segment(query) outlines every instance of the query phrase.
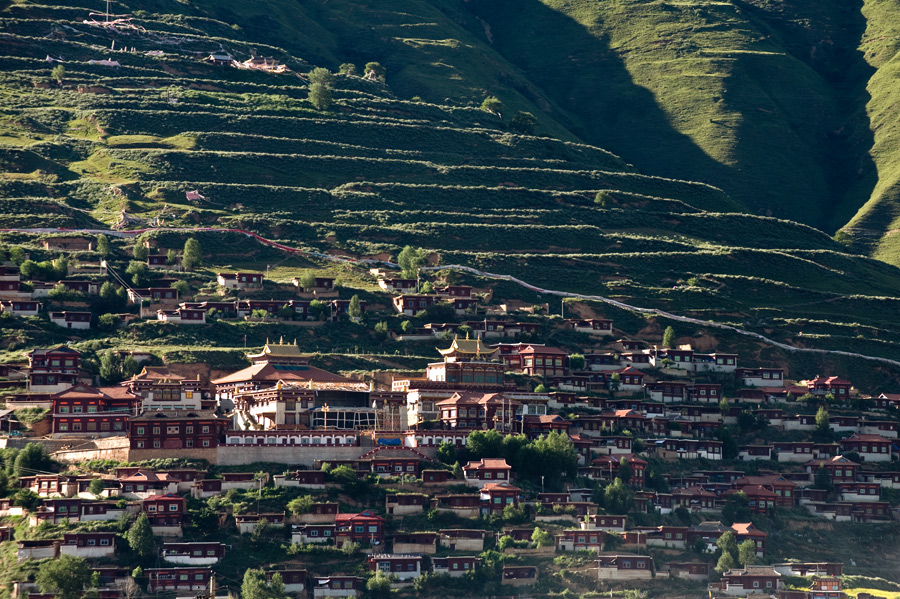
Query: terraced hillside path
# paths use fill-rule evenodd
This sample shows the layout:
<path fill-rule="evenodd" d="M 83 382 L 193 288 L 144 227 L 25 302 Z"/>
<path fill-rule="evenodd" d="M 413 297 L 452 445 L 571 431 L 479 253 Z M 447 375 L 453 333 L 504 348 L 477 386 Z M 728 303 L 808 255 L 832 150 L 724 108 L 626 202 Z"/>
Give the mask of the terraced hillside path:
<path fill-rule="evenodd" d="M 756 339 L 775 347 L 794 353 L 806 353 L 856 358 L 887 364 L 900 368 L 900 361 L 882 357 L 837 350 L 799 347 L 777 341 L 764 335 L 726 324 L 679 315 L 656 308 L 648 308 L 636 306 L 598 295 L 591 295 L 537 287 L 518 278 L 508 275 L 483 271 L 463 265 L 452 264 L 432 267 L 422 267 L 420 271 L 454 270 L 468 273 L 488 279 L 510 282 L 537 293 L 560 297 L 602 302 L 621 309 L 647 314 L 707 327 L 718 328 Z M 287 252 L 304 255 L 337 262 L 364 264 L 379 264 L 400 269 L 399 265 L 391 262 L 371 259 L 357 259 L 298 249 L 263 237 L 251 231 L 229 228 L 202 227 L 198 228 L 138 229 L 134 230 L 36 228 L 16 229 L 0 229 L 0 233 L 7 232 L 36 234 L 65 233 L 103 234 L 123 238 L 135 237 L 147 232 L 162 230 L 172 232 L 195 233 L 236 233 L 246 235 L 265 245 Z"/>

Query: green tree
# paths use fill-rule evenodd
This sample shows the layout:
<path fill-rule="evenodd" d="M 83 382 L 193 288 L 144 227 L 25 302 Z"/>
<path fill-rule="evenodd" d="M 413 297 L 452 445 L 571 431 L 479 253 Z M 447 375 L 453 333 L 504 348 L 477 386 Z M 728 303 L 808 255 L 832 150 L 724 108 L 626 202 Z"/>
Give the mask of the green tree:
<path fill-rule="evenodd" d="M 603 498 L 603 503 L 605 508 L 609 513 L 622 514 L 626 514 L 632 509 L 633 505 L 634 495 L 631 489 L 618 477 L 604 489 Z"/>
<path fill-rule="evenodd" d="M 757 549 L 755 541 L 751 539 L 747 539 L 738 546 L 738 560 L 742 566 L 749 566 L 757 563 Z"/>
<path fill-rule="evenodd" d="M 415 326 L 410 320 L 406 320 L 401 323 L 401 331 L 405 334 L 409 334 L 415 331 Z"/>
<path fill-rule="evenodd" d="M 367 595 L 372 599 L 387 599 L 391 593 L 391 585 L 390 578 L 383 572 L 379 570 L 375 572 L 375 574 L 368 579 L 366 583 L 366 587 Z"/>
<path fill-rule="evenodd" d="M 350 77 L 351 76 L 357 76 L 357 69 L 355 65 L 351 63 L 344 63 L 339 66 L 338 71 L 339 74 Z"/>
<path fill-rule="evenodd" d="M 179 298 L 185 300 L 190 293 L 190 287 L 186 281 L 182 280 L 177 280 L 171 283 L 170 287 L 178 291 Z"/>
<path fill-rule="evenodd" d="M 125 535 L 130 548 L 141 558 L 148 558 L 154 555 L 156 550 L 152 528 L 146 513 L 142 511 Z"/>
<path fill-rule="evenodd" d="M 623 457 L 619 461 L 619 468 L 616 477 L 621 480 L 624 484 L 629 485 L 631 484 L 632 473 L 632 469 L 630 464 L 627 458 Z"/>
<path fill-rule="evenodd" d="M 271 582 L 267 582 L 264 570 L 260 569 L 247 569 L 244 574 L 242 582 L 240 595 L 242 599 L 285 599 L 284 583 L 280 574 L 276 573 L 272 576 Z"/>
<path fill-rule="evenodd" d="M 456 463 L 458 459 L 458 451 L 455 444 L 445 441 L 440 444 L 437 449 L 436 454 L 437 459 L 441 462 L 448 465 Z"/>
<path fill-rule="evenodd" d="M 362 310 L 360 298 L 356 293 L 351 298 L 348 307 L 348 313 L 351 318 L 355 320 L 360 318 L 362 314 Z"/>
<path fill-rule="evenodd" d="M 133 284 L 138 287 L 146 286 L 149 282 L 150 278 L 149 270 L 146 263 L 137 261 L 131 261 L 126 269 L 126 273 L 130 275 Z"/>
<path fill-rule="evenodd" d="M 294 514 L 303 514 L 307 513 L 312 509 L 313 499 L 310 495 L 304 495 L 295 498 L 287 503 L 287 509 Z"/>
<path fill-rule="evenodd" d="M 117 352 L 107 351 L 100 356 L 99 369 L 100 378 L 107 384 L 114 384 L 120 382 L 123 378 L 123 366 L 121 358 Z"/>
<path fill-rule="evenodd" d="M 177 252 L 173 249 L 168 249 L 166 256 L 166 261 L 168 265 L 175 265 L 178 260 L 178 256 Z"/>
<path fill-rule="evenodd" d="M 374 330 L 376 339 L 380 342 L 383 342 L 387 339 L 389 331 L 389 327 L 385 321 L 380 321 L 374 325 Z"/>
<path fill-rule="evenodd" d="M 36 493 L 30 489 L 22 488 L 15 495 L 13 499 L 13 504 L 21 507 L 29 511 L 34 511 L 37 507 L 43 503 L 42 498 Z M 25 475 L 31 475 L 30 471 Z"/>
<path fill-rule="evenodd" d="M 425 264 L 427 256 L 427 251 L 421 248 L 417 249 L 407 245 L 401 251 L 398 255 L 397 262 L 402 270 L 402 276 L 406 278 L 416 278 L 418 274 L 418 270 Z"/>
<path fill-rule="evenodd" d="M 311 70 L 308 74 L 308 78 L 311 84 L 315 84 L 317 83 L 325 86 L 330 87 L 334 84 L 334 76 L 327 68 L 318 67 Z"/>
<path fill-rule="evenodd" d="M 203 256 L 201 246 L 198 240 L 194 238 L 189 238 L 185 243 L 182 254 L 182 267 L 186 270 L 191 271 L 203 264 Z"/>
<path fill-rule="evenodd" d="M 735 534 L 731 531 L 725 531 L 719 538 L 716 543 L 717 547 L 721 550 L 723 554 L 728 554 L 734 557 L 737 553 L 738 549 Z"/>
<path fill-rule="evenodd" d="M 569 366 L 571 370 L 576 371 L 580 370 L 584 370 L 585 366 L 585 358 L 583 354 L 576 353 L 569 356 Z"/>
<path fill-rule="evenodd" d="M 611 194 L 607 191 L 603 190 L 597 192 L 594 199 L 594 203 L 602 208 L 606 208 L 612 199 Z"/>
<path fill-rule="evenodd" d="M 98 317 L 98 324 L 99 328 L 109 331 L 114 329 L 118 326 L 119 322 L 119 318 L 117 315 L 110 313 L 106 313 Z"/>
<path fill-rule="evenodd" d="M 58 85 L 62 86 L 66 71 L 64 66 L 61 64 L 57 64 L 51 71 L 51 77 L 57 80 Z"/>
<path fill-rule="evenodd" d="M 316 284 L 316 279 L 315 272 L 311 270 L 307 270 L 300 274 L 297 278 L 298 285 L 306 292 L 310 292 L 315 288 Z"/>
<path fill-rule="evenodd" d="M 49 471 L 53 464 L 52 460 L 43 445 L 35 443 L 28 443 L 25 447 L 16 454 L 14 465 L 14 473 L 16 477 L 21 477 Z"/>
<path fill-rule="evenodd" d="M 674 329 L 669 325 L 665 330 L 663 336 L 662 343 L 663 347 L 670 348 L 674 348 L 676 342 L 676 338 Z"/>
<path fill-rule="evenodd" d="M 109 240 L 106 235 L 101 233 L 97 236 L 96 241 L 96 251 L 104 258 L 110 254 L 111 248 Z"/>
<path fill-rule="evenodd" d="M 547 391 L 547 387 L 543 384 L 538 384 L 533 390 L 534 393 L 546 393 Z"/>
<path fill-rule="evenodd" d="M 723 552 L 720 557 L 716 565 L 715 570 L 721 574 L 722 574 L 734 568 L 736 564 L 732 554 L 727 552 Z"/>
<path fill-rule="evenodd" d="M 149 254 L 149 248 L 145 246 L 140 238 L 135 241 L 135 243 L 132 248 L 132 255 L 135 260 L 143 262 L 147 261 Z"/>
<path fill-rule="evenodd" d="M 537 526 L 533 531 L 531 537 L 531 541 L 539 548 L 552 545 L 554 541 L 552 536 L 546 531 Z"/>
<path fill-rule="evenodd" d="M 35 580 L 42 593 L 57 594 L 60 599 L 80 599 L 86 589 L 97 585 L 93 570 L 83 558 L 67 555 L 62 555 L 57 558 L 43 563 L 38 570 Z"/>
<path fill-rule="evenodd" d="M 140 365 L 130 353 L 122 362 L 122 372 L 123 378 L 130 378 L 140 373 L 142 369 Z"/>
<path fill-rule="evenodd" d="M 619 391 L 621 384 L 621 378 L 620 373 L 614 371 L 610 377 L 609 385 L 610 391 L 614 393 Z"/>
<path fill-rule="evenodd" d="M 815 437 L 821 442 L 826 442 L 831 441 L 833 436 L 829 420 L 829 414 L 824 406 L 820 406 L 816 414 L 815 421 Z"/>
<path fill-rule="evenodd" d="M 332 92 L 330 88 L 320 83 L 310 83 L 308 91 L 308 99 L 317 110 L 324 111 L 330 107 L 332 102 Z"/>
<path fill-rule="evenodd" d="M 10 261 L 17 265 L 21 265 L 25 262 L 26 258 L 26 253 L 24 249 L 20 246 L 13 246 L 9 251 L 9 257 Z"/>
<path fill-rule="evenodd" d="M 366 79 L 378 81 L 383 83 L 385 81 L 386 73 L 386 69 L 378 62 L 369 62 L 365 64 L 364 70 Z"/>
<path fill-rule="evenodd" d="M 514 540 L 511 536 L 507 535 L 502 535 L 498 540 L 497 547 L 499 551 L 505 551 L 506 549 L 514 546 Z"/>
<path fill-rule="evenodd" d="M 420 290 L 419 288 L 419 293 L 425 294 L 429 294 L 433 293 L 433 286 L 431 282 L 429 281 L 425 281 L 421 286 Z"/>
<path fill-rule="evenodd" d="M 537 124 L 537 119 L 531 112 L 518 112 L 511 120 L 508 127 L 512 130 L 525 135 L 534 135 Z"/>
<path fill-rule="evenodd" d="M 501 101 L 494 96 L 489 96 L 484 99 L 480 107 L 480 109 L 502 118 L 502 113 L 505 109 L 505 107 Z"/>
<path fill-rule="evenodd" d="M 101 497 L 105 489 L 105 485 L 103 479 L 99 478 L 93 478 L 90 483 L 89 488 L 89 492 L 97 498 Z"/>
<path fill-rule="evenodd" d="M 325 320 L 328 315 L 328 306 L 323 300 L 314 299 L 310 301 L 307 309 L 309 314 L 310 314 L 317 320 Z"/>

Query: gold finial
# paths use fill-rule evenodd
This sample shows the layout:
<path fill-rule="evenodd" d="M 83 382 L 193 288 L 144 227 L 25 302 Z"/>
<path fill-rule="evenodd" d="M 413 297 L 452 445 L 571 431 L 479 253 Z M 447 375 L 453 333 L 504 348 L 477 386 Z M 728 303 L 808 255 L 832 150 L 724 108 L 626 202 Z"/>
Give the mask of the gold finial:
<path fill-rule="evenodd" d="M 279 341 L 279 345 L 284 345 L 283 340 L 283 336 L 281 336 Z"/>

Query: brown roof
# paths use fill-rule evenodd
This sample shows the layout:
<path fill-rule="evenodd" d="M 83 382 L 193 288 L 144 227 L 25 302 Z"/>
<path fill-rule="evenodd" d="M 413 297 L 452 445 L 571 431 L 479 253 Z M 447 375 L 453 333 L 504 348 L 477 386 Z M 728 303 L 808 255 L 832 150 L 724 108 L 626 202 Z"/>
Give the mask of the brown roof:
<path fill-rule="evenodd" d="M 310 366 L 304 366 L 301 370 L 277 368 L 269 363 L 259 363 L 212 381 L 213 384 L 220 385 L 238 383 L 247 381 L 268 382 L 275 384 L 280 381 L 289 382 L 311 381 L 316 382 L 341 383 L 353 383 L 357 381 Z"/>

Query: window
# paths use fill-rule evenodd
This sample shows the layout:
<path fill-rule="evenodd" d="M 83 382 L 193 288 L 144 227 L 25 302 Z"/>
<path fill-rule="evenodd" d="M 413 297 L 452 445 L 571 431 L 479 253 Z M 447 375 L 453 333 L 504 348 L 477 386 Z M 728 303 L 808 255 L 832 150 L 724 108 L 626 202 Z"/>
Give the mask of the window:
<path fill-rule="evenodd" d="M 174 504 L 169 504 L 169 511 L 172 512 L 178 511 L 179 507 L 178 504 L 176 504 L 172 503 Z"/>
<path fill-rule="evenodd" d="M 205 438 L 202 442 L 202 446 L 205 447 L 209 447 L 210 445 L 210 441 L 206 439 Z"/>
<path fill-rule="evenodd" d="M 179 426 L 167 426 L 167 434 L 170 435 L 175 435 L 179 434 L 180 428 Z"/>
<path fill-rule="evenodd" d="M 153 447 L 157 449 L 161 447 L 161 444 L 159 440 L 154 440 L 153 443 Z"/>
<path fill-rule="evenodd" d="M 145 430 L 144 427 L 137 427 L 136 430 L 136 434 L 139 435 L 143 435 L 145 434 Z"/>
<path fill-rule="evenodd" d="M 194 441 L 191 439 L 187 439 L 185 442 L 186 449 L 187 448 L 192 448 L 194 445 Z"/>
<path fill-rule="evenodd" d="M 209 426 L 203 426 L 201 430 L 202 433 L 209 433 Z"/>
<path fill-rule="evenodd" d="M 60 406 L 59 409 L 59 413 L 69 413 L 69 407 L 67 406 Z"/>
<path fill-rule="evenodd" d="M 185 433 L 189 435 L 193 434 L 193 426 L 186 426 L 185 431 Z"/>

